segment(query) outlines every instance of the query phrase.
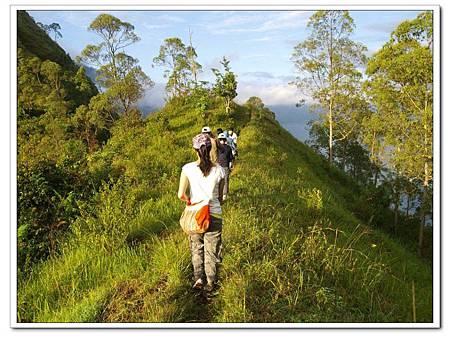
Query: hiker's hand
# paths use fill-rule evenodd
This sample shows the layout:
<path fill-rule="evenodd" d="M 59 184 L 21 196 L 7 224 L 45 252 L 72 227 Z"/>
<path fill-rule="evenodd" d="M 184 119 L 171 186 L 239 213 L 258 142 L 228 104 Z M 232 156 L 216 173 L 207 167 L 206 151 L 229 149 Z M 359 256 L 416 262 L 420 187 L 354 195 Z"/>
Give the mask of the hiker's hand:
<path fill-rule="evenodd" d="M 183 194 L 180 199 L 183 201 L 185 201 L 187 205 L 191 205 L 191 201 L 189 197 L 184 194 Z"/>

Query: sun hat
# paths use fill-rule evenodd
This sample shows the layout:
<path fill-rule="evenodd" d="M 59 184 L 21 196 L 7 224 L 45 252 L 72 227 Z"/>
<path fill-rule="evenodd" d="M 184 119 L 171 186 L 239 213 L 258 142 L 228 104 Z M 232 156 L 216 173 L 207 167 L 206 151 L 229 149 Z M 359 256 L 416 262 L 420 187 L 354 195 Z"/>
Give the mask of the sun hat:
<path fill-rule="evenodd" d="M 202 133 L 210 133 L 211 131 L 210 127 L 208 126 L 204 126 L 202 129 Z"/>
<path fill-rule="evenodd" d="M 204 134 L 197 134 L 192 140 L 194 150 L 195 149 L 200 149 L 201 146 L 204 145 L 207 147 L 211 147 L 211 140 L 209 136 Z"/>
<path fill-rule="evenodd" d="M 218 139 L 226 139 L 226 137 L 224 133 L 220 133 L 218 136 Z"/>

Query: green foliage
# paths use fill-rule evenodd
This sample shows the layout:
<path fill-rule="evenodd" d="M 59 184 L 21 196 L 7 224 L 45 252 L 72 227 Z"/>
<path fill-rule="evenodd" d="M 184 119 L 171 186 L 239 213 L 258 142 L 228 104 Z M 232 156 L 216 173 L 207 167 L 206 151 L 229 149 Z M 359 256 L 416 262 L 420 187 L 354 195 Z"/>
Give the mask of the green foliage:
<path fill-rule="evenodd" d="M 57 37 L 62 38 L 62 34 L 60 33 L 61 27 L 58 23 L 53 23 L 49 25 L 43 24 L 39 22 L 37 22 L 37 24 L 40 28 L 46 32 L 46 34 L 50 36 L 50 33 L 53 32 L 54 36 L 54 40 L 56 43 Z"/>
<path fill-rule="evenodd" d="M 201 65 L 196 61 L 197 55 L 195 48 L 190 43 L 190 47 L 185 45 L 179 37 L 173 37 L 169 38 L 165 38 L 163 46 L 162 44 L 158 55 L 152 59 L 155 65 L 168 67 L 164 72 L 164 77 L 167 78 L 166 90 L 169 96 L 184 96 L 190 93 L 191 89 L 197 87 L 197 75 L 202 69 Z"/>
<path fill-rule="evenodd" d="M 40 162 L 31 170 L 22 167 L 18 168 L 18 238 L 18 261 L 19 273 L 26 274 L 33 264 L 51 254 L 55 254 L 57 250 L 57 245 L 61 235 L 76 215 L 76 193 L 71 189 L 77 189 L 77 185 L 69 175 L 53 163 Z"/>
<path fill-rule="evenodd" d="M 144 73 L 138 64 L 138 60 L 128 55 L 124 52 L 124 48 L 139 41 L 139 37 L 134 33 L 134 26 L 115 17 L 109 14 L 99 14 L 91 23 L 88 30 L 93 32 L 100 37 L 101 41 L 98 45 L 88 44 L 77 59 L 80 63 L 84 63 L 92 65 L 98 68 L 96 81 L 103 87 L 107 89 L 107 94 L 112 99 L 117 100 L 121 107 L 123 113 L 126 113 L 139 99 L 143 97 L 145 90 L 151 88 L 154 84 L 152 80 Z"/>
<path fill-rule="evenodd" d="M 362 75 L 358 67 L 365 64 L 366 60 L 365 53 L 368 49 L 360 43 L 352 41 L 350 37 L 354 29 L 354 23 L 348 11 L 329 10 L 331 11 L 318 11 L 311 16 L 307 26 L 310 31 L 309 37 L 294 48 L 292 58 L 298 74 L 295 83 L 304 93 L 314 99 L 317 103 L 317 111 L 321 117 L 320 121 L 326 129 L 328 140 L 327 148 L 330 164 L 333 160 L 333 148 L 336 143 L 356 134 L 355 130 L 359 125 L 362 118 L 368 109 L 366 101 L 361 96 L 361 81 Z"/>
<path fill-rule="evenodd" d="M 405 21 L 392 33 L 390 41 L 370 59 L 367 69 L 370 79 L 367 85 L 367 90 L 376 107 L 377 111 L 373 113 L 373 118 L 383 131 L 382 136 L 385 147 L 389 146 L 393 148 L 392 156 L 388 159 L 391 165 L 396 171 L 421 182 L 430 181 L 432 177 L 432 80 L 432 25 L 430 12 L 425 12 L 412 21 Z"/>
<path fill-rule="evenodd" d="M 86 147 L 73 131 L 78 127 L 73 124 L 72 116 L 79 112 L 77 107 L 87 105 L 92 96 L 97 93 L 97 89 L 87 77 L 83 69 L 77 67 L 55 42 L 51 41 L 25 12 L 18 11 L 18 31 L 19 47 L 17 53 L 18 88 L 17 147 L 18 219 L 18 250 L 19 274 L 27 277 L 37 263 L 59 252 L 60 242 L 69 229 L 71 224 L 78 215 L 77 202 L 84 198 L 91 187 L 86 172 Z M 38 49 L 35 43 L 40 44 Z"/>
<path fill-rule="evenodd" d="M 255 120 L 262 119 L 267 119 L 272 121 L 276 121 L 275 117 L 275 113 L 274 113 L 264 106 L 264 104 L 260 98 L 258 97 L 252 96 L 245 102 L 244 106 L 248 108 L 250 111 L 250 115 L 251 119 Z"/>
<path fill-rule="evenodd" d="M 334 145 L 334 164 L 341 169 L 347 172 L 354 180 L 360 184 L 365 184 L 369 182 L 374 175 L 374 171 L 379 169 L 373 166 L 368 152 L 354 135 L 354 136 L 344 139 Z M 319 121 L 310 121 L 309 138 L 307 142 L 318 154 L 325 155 L 328 144 L 328 139 L 325 127 Z"/>
<path fill-rule="evenodd" d="M 49 60 L 59 64 L 68 70 L 74 72 L 78 68 L 67 53 L 54 41 L 50 38 L 44 30 L 39 27 L 33 19 L 26 11 L 18 10 L 17 13 L 17 47 L 26 51 L 42 60 Z"/>
<path fill-rule="evenodd" d="M 81 71 L 74 73 L 65 69 L 57 63 L 49 60 L 43 61 L 37 57 L 29 54 L 26 50 L 18 49 L 18 104 L 29 116 L 38 115 L 48 111 L 56 113 L 66 113 L 73 112 L 77 105 L 87 103 L 90 97 L 97 92 L 95 88 L 85 74 Z"/>
<path fill-rule="evenodd" d="M 431 211 L 429 200 L 430 192 L 430 187 L 433 177 L 433 91 L 432 87 L 433 79 L 433 34 L 432 15 L 431 10 L 420 14 L 416 19 L 402 22 L 391 35 L 391 39 L 369 60 L 366 72 L 370 76 L 365 88 L 373 103 L 375 109 L 365 123 L 366 128 L 373 136 L 364 139 L 371 147 L 389 149 L 383 152 L 388 154 L 385 159 L 389 166 L 400 177 L 405 177 L 411 181 L 416 180 L 422 185 L 422 204 L 421 213 L 422 223 L 419 234 L 418 245 L 418 252 L 422 252 L 425 215 Z M 379 151 L 373 156 L 379 156 L 384 153 Z"/>
<path fill-rule="evenodd" d="M 223 99 L 225 104 L 225 112 L 227 115 L 230 114 L 231 105 L 232 101 L 237 95 L 237 83 L 236 76 L 231 70 L 230 65 L 228 64 L 231 62 L 224 57 L 220 62 L 224 69 L 222 74 L 218 69 L 212 68 L 212 71 L 216 77 L 216 82 L 213 88 L 215 94 Z"/>

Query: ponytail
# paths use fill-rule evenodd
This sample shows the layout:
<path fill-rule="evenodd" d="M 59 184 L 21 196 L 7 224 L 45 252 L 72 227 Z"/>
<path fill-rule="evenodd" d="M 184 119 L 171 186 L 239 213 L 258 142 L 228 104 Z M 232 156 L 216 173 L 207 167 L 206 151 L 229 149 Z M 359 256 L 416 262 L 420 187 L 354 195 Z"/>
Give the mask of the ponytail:
<path fill-rule="evenodd" d="M 198 154 L 200 159 L 200 163 L 198 166 L 202 172 L 205 177 L 208 176 L 213 166 L 210 156 L 211 147 L 207 147 L 206 145 L 201 145 L 200 149 L 196 150 Z"/>

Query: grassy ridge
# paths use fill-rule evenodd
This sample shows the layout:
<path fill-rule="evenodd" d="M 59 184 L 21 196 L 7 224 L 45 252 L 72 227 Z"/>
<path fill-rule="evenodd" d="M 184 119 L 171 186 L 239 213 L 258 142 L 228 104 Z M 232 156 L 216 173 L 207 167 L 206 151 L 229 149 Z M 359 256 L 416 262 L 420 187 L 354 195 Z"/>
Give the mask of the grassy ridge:
<path fill-rule="evenodd" d="M 325 161 L 279 126 L 277 122 L 268 117 L 256 117 L 244 107 L 238 107 L 234 117 L 235 126 L 240 132 L 239 145 L 240 157 L 231 179 L 231 195 L 224 205 L 223 260 L 220 272 L 220 290 L 208 305 L 191 291 L 191 268 L 187 237 L 179 230 L 178 219 L 184 206 L 175 198 L 182 164 L 195 159 L 189 142 L 205 122 L 193 109 L 169 103 L 160 113 L 150 116 L 146 123 L 132 123 L 125 121 L 116 127 L 108 144 L 90 159 L 90 169 L 99 175 L 109 174 L 115 179 L 88 203 L 80 205 L 81 215 L 71 226 L 73 236 L 63 243 L 60 255 L 40 264 L 27 280 L 18 280 L 18 320 L 24 322 L 412 322 L 411 285 L 415 282 L 417 322 L 432 322 L 432 272 L 430 267 L 383 233 L 363 225 L 349 210 L 358 197 L 358 189 L 345 174 L 327 165 Z M 208 122 L 212 128 L 228 126 L 213 114 Z"/>

